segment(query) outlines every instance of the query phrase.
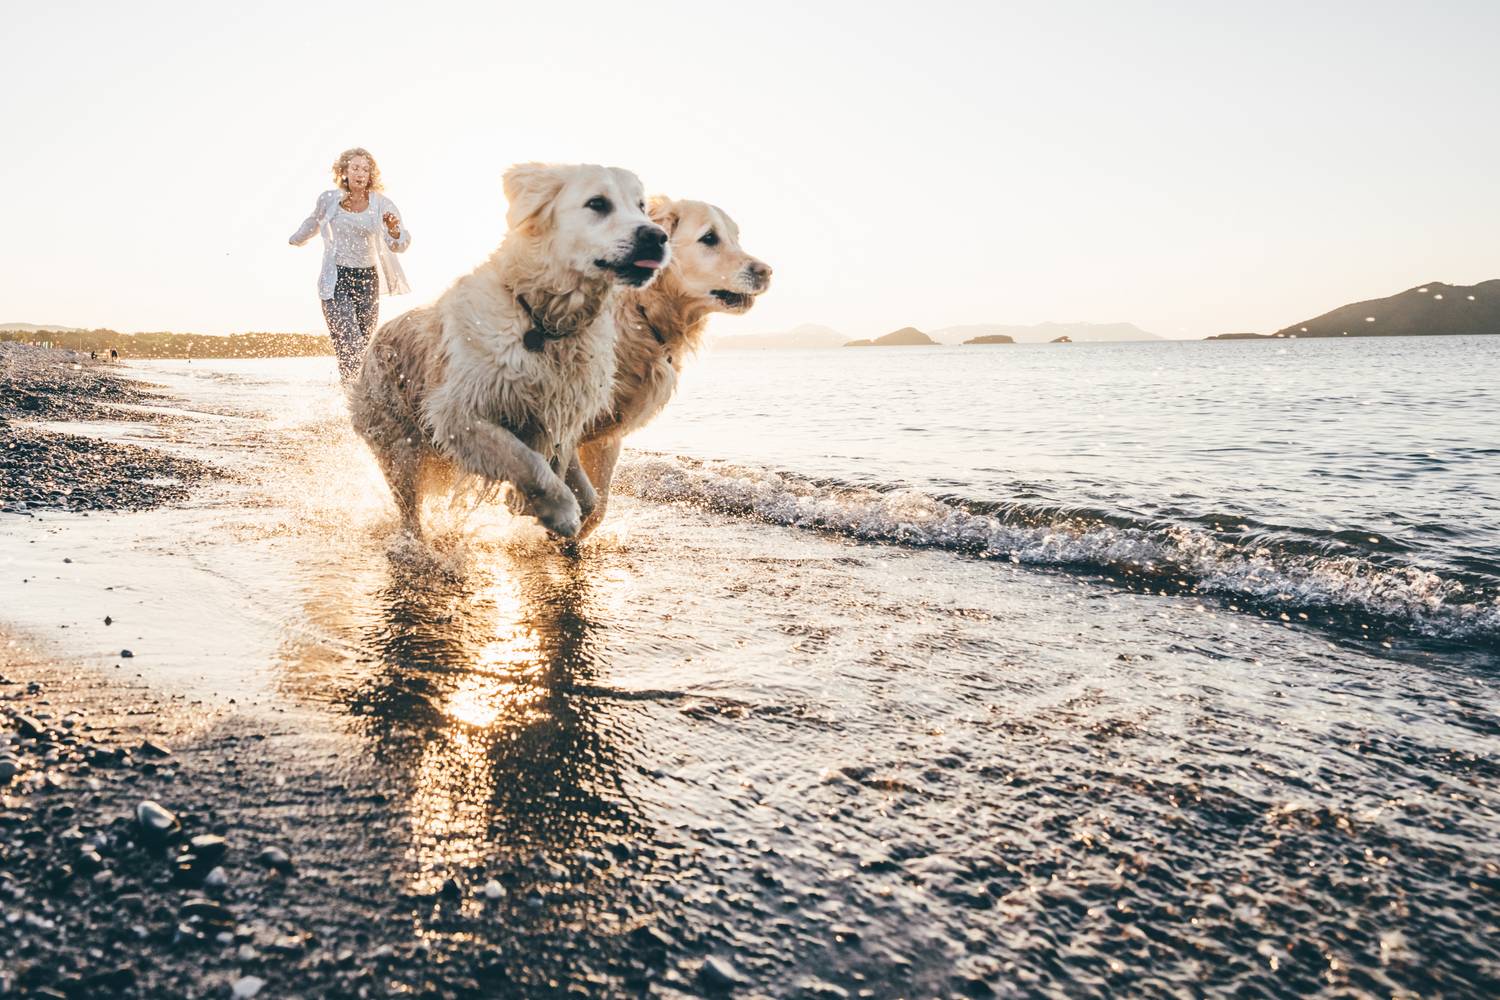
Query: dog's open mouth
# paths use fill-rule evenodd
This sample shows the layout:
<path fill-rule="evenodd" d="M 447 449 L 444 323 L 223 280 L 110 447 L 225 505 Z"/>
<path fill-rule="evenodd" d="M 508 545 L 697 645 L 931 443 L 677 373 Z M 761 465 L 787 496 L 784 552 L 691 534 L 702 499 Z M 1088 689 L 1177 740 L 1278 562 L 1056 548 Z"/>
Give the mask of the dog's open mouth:
<path fill-rule="evenodd" d="M 714 289 L 709 294 L 722 303 L 729 311 L 741 311 L 749 308 L 754 303 L 754 295 L 736 292 L 724 289 Z"/>
<path fill-rule="evenodd" d="M 614 272 L 622 282 L 633 287 L 641 287 L 654 278 L 664 266 L 666 260 L 656 257 L 642 257 L 634 260 L 609 261 L 601 259 L 595 261 L 596 266 Z"/>

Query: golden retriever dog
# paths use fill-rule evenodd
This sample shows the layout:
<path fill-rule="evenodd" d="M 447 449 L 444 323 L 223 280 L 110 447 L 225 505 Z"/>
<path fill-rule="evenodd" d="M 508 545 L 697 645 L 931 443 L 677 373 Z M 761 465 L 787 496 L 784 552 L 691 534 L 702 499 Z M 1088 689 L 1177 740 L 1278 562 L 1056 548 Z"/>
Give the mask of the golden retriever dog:
<path fill-rule="evenodd" d="M 422 497 L 470 475 L 489 485 L 509 484 L 522 507 L 558 536 L 574 537 L 597 497 L 575 454 L 590 421 L 610 403 L 616 368 L 616 290 L 649 286 L 670 259 L 669 233 L 648 216 L 640 180 L 627 170 L 590 165 L 517 165 L 504 174 L 508 229 L 495 253 L 428 306 L 417 308 L 381 326 L 371 339 L 349 395 L 353 426 L 371 447 L 389 483 L 405 532 L 420 538 Z"/>
<path fill-rule="evenodd" d="M 685 357 L 699 349 L 711 313 L 746 313 L 769 286 L 772 269 L 740 248 L 738 226 L 723 210 L 702 201 L 677 201 L 658 197 L 651 200 L 650 216 L 670 233 L 671 263 L 654 283 L 622 294 L 615 308 L 618 337 L 616 349 L 617 374 L 612 400 L 587 429 L 579 455 L 581 466 L 597 493 L 597 502 L 585 518 L 580 538 L 591 533 L 602 520 L 624 437 L 649 423 L 672 398 Z"/>

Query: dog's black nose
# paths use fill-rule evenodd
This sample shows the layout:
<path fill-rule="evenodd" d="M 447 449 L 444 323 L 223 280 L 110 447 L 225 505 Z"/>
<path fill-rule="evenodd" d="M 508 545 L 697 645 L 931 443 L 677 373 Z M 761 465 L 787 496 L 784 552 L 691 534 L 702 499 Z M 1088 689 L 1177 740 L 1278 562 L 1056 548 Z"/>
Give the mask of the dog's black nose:
<path fill-rule="evenodd" d="M 746 268 L 753 287 L 761 291 L 768 286 L 772 271 L 770 266 L 760 261 L 752 261 Z"/>
<path fill-rule="evenodd" d="M 669 237 L 664 229 L 655 225 L 642 225 L 636 230 L 635 239 L 638 246 L 659 248 L 665 246 Z"/>

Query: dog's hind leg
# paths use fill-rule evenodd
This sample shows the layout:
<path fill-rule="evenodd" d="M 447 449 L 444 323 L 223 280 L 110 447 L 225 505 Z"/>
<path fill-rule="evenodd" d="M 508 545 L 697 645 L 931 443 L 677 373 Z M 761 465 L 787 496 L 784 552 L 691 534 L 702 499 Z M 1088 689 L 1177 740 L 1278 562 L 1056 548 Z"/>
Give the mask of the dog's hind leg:
<path fill-rule="evenodd" d="M 379 455 L 380 463 L 396 504 L 403 531 L 416 540 L 422 537 L 420 518 L 422 455 L 415 449 L 398 447 Z"/>
<path fill-rule="evenodd" d="M 599 526 L 605 514 L 614 473 L 623 444 L 619 438 L 611 438 L 600 441 L 587 442 L 580 446 L 575 464 L 580 467 L 580 473 L 590 481 L 596 494 L 596 501 L 591 511 L 587 513 L 579 534 L 579 538 L 587 537 Z"/>

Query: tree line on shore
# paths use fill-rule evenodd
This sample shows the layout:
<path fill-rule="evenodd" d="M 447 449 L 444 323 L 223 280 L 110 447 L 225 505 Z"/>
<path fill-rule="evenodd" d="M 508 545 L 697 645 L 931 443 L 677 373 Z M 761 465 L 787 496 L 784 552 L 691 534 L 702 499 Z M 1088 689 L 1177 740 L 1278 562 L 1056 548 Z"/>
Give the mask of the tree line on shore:
<path fill-rule="evenodd" d="M 91 330 L 44 330 L 0 331 L 0 341 L 27 343 L 46 343 L 56 348 L 106 354 L 113 348 L 123 357 L 150 358 L 235 358 L 324 356 L 333 354 L 328 336 L 290 333 L 249 332 L 222 336 L 166 332 L 126 333 L 102 328 Z"/>

